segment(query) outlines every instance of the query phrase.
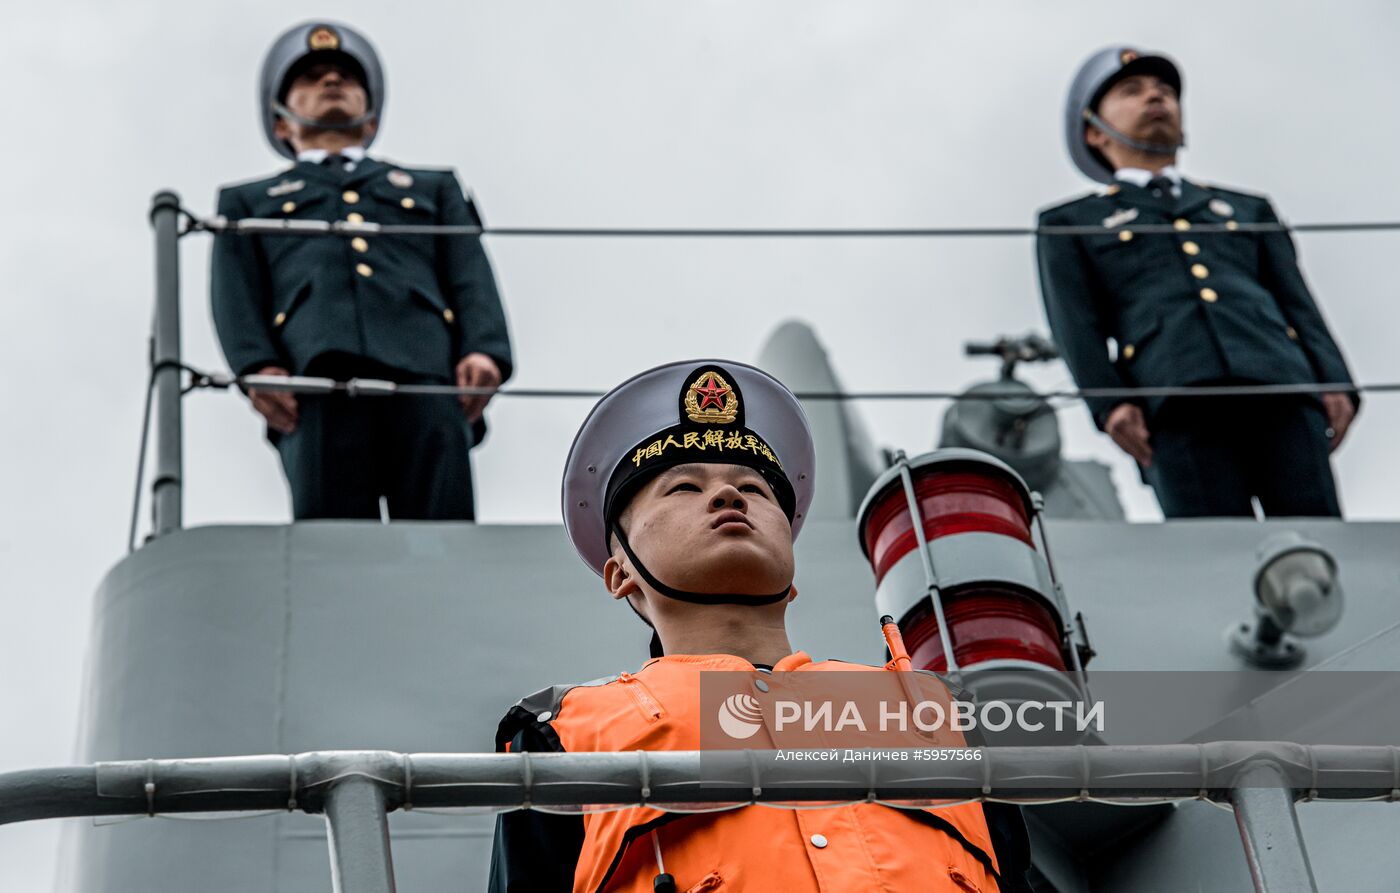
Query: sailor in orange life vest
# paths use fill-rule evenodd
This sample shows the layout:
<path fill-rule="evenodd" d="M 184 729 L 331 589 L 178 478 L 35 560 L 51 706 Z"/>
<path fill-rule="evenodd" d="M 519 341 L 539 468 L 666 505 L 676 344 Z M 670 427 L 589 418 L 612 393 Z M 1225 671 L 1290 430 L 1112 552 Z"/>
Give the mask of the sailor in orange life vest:
<path fill-rule="evenodd" d="M 555 686 L 520 701 L 503 719 L 496 738 L 498 750 L 592 752 L 700 749 L 700 676 L 707 669 L 753 673 L 761 691 L 761 673 L 869 669 L 856 664 L 814 660 L 789 645 L 784 615 L 795 599 L 793 544 L 814 495 L 815 455 L 808 423 L 795 396 L 760 369 L 730 361 L 691 361 L 660 366 L 630 379 L 602 398 L 582 425 L 566 463 L 562 495 L 565 526 L 581 558 L 600 575 L 613 599 L 622 600 L 653 629 L 652 658 L 639 671 L 570 686 Z M 901 810 L 872 803 L 801 810 L 749 807 L 705 814 L 678 814 L 641 806 L 574 816 L 515 810 L 499 817 L 491 869 L 491 891 L 844 891 L 893 890 L 976 891 L 1021 890 L 1029 851 L 1018 811 L 973 803 L 927 810 Z"/>

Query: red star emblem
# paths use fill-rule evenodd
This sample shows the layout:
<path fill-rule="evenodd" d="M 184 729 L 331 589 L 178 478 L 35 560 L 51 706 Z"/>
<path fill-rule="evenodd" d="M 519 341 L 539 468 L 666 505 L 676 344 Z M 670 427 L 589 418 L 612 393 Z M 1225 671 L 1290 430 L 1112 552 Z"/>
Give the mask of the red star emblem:
<path fill-rule="evenodd" d="M 724 409 L 724 396 L 730 393 L 730 388 L 720 386 L 716 380 L 715 374 L 711 373 L 704 387 L 695 388 L 696 393 L 702 397 L 699 407 L 702 411 L 707 407 L 713 404 L 721 410 Z"/>

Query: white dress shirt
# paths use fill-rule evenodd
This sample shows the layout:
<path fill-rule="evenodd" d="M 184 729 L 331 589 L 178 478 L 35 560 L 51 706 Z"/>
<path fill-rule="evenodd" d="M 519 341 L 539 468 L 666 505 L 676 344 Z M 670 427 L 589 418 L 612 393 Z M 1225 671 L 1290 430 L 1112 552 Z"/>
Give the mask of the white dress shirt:
<path fill-rule="evenodd" d="M 1169 165 L 1155 172 L 1140 168 L 1122 168 L 1115 171 L 1114 178 L 1146 189 L 1152 178 L 1159 176 L 1165 177 L 1173 183 L 1171 191 L 1174 198 L 1180 198 L 1181 191 L 1182 176 L 1174 165 Z"/>
<path fill-rule="evenodd" d="M 354 170 L 359 162 L 363 160 L 366 153 L 363 146 L 347 146 L 338 153 L 349 161 L 344 162 L 344 171 L 349 172 Z M 297 161 L 319 164 L 325 161 L 329 154 L 328 150 L 319 148 L 302 150 L 297 155 Z"/>

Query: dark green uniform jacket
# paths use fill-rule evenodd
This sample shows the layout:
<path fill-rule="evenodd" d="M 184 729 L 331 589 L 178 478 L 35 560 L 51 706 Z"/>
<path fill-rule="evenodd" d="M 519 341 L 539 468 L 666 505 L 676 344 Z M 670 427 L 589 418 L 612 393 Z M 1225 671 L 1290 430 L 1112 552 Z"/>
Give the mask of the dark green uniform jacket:
<path fill-rule="evenodd" d="M 1097 232 L 1086 236 L 1039 236 L 1037 246 L 1042 292 L 1053 334 L 1078 385 L 1083 388 L 1180 386 L 1225 381 L 1268 383 L 1350 383 L 1352 377 L 1301 274 L 1291 239 L 1288 233 L 1192 233 L 1193 225 L 1279 221 L 1267 198 L 1183 181 L 1181 198 L 1155 196 L 1148 190 L 1128 183 L 1040 212 L 1040 226 L 1093 226 Z M 1086 401 L 1100 429 L 1120 399 L 1094 398 Z M 1146 224 L 1175 225 L 1170 235 L 1135 233 L 1134 227 Z M 1135 400 L 1152 416 L 1163 400 Z M 1108 338 L 1117 342 L 1116 356 L 1109 354 Z"/>
<path fill-rule="evenodd" d="M 513 369 L 506 321 L 490 265 L 478 236 L 376 235 L 358 236 L 220 235 L 215 238 L 211 272 L 213 316 L 227 362 L 240 375 L 273 364 L 301 374 L 315 358 L 330 354 L 356 356 L 416 376 L 451 382 L 456 361 L 472 351 L 491 355 L 507 379 Z M 403 168 L 367 157 L 351 173 L 304 161 L 277 176 L 221 189 L 217 213 L 229 218 L 260 218 L 364 222 L 382 224 L 480 224 L 480 220 L 452 172 Z"/>

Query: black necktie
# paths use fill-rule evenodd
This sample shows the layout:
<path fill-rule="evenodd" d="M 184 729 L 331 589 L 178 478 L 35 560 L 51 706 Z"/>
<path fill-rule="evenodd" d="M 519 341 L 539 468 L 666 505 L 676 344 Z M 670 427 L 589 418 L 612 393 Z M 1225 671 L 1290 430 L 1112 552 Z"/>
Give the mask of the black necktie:
<path fill-rule="evenodd" d="M 1155 196 L 1169 198 L 1173 198 L 1173 182 L 1170 178 L 1163 176 L 1155 176 L 1148 182 L 1147 187 Z"/>
<path fill-rule="evenodd" d="M 348 164 L 352 163 L 352 159 L 346 156 L 339 154 L 328 154 L 326 158 L 322 160 L 321 164 L 329 169 L 338 173 L 344 172 Z"/>

